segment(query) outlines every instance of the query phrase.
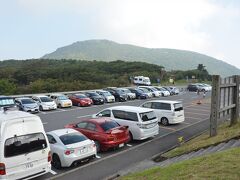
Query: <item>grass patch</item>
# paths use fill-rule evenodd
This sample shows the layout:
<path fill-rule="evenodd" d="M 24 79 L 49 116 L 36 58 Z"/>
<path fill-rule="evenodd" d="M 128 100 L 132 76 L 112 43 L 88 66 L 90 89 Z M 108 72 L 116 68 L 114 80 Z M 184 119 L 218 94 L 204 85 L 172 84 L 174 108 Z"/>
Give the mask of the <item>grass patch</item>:
<path fill-rule="evenodd" d="M 207 132 L 185 143 L 179 147 L 176 148 L 162 155 L 162 156 L 167 157 L 171 157 L 179 155 L 185 153 L 205 147 L 223 142 L 238 136 L 240 136 L 240 122 L 238 121 L 239 122 L 235 125 L 231 127 L 229 127 L 230 122 L 225 122 L 220 125 L 219 126 L 217 132 L 218 133 L 217 136 L 209 138 L 209 132 Z"/>
<path fill-rule="evenodd" d="M 133 174 L 120 178 L 122 180 L 132 180 L 136 179 L 141 180 L 146 180 L 150 179 L 153 180 L 160 179 L 167 180 L 171 179 L 172 180 L 176 179 L 179 180 L 184 179 L 182 180 L 188 179 L 192 180 L 199 179 L 226 179 L 231 180 L 240 179 L 240 148 L 230 149 L 225 151 L 216 153 L 214 154 L 196 158 L 189 160 L 180 162 L 163 168 L 159 167 L 154 168 L 146 170 L 145 171 Z"/>

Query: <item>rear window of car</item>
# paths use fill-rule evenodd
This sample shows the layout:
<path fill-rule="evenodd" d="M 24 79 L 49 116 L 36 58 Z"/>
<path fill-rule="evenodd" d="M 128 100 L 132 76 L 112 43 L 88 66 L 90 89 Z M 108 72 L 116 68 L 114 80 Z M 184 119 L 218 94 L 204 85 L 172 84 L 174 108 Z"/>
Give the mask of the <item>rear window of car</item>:
<path fill-rule="evenodd" d="M 45 137 L 42 133 L 33 133 L 35 134 L 30 134 L 19 136 L 15 136 L 6 140 L 5 142 L 4 155 L 6 158 L 16 156 L 33 152 L 47 148 L 47 143 Z"/>
<path fill-rule="evenodd" d="M 100 124 L 101 127 L 105 132 L 111 129 L 115 128 L 119 126 L 119 124 L 114 121 L 107 121 L 104 123 Z"/>
<path fill-rule="evenodd" d="M 77 94 L 76 97 L 79 98 L 87 98 L 87 96 L 82 94 Z"/>
<path fill-rule="evenodd" d="M 183 107 L 181 103 L 175 103 L 174 106 L 174 111 L 179 111 L 183 110 Z"/>
<path fill-rule="evenodd" d="M 112 110 L 112 112 L 115 118 L 126 120 L 134 121 L 138 121 L 138 118 L 137 113 L 133 112 L 129 112 L 118 110 Z"/>
<path fill-rule="evenodd" d="M 143 122 L 151 120 L 156 119 L 156 116 L 154 112 L 153 111 L 149 111 L 151 112 L 140 113 L 140 118 L 141 116 L 142 121 L 145 121 Z"/>
<path fill-rule="evenodd" d="M 63 144 L 66 145 L 77 143 L 81 142 L 85 140 L 87 140 L 87 138 L 85 136 L 78 133 L 68 133 L 70 134 L 66 134 L 59 137 Z"/>

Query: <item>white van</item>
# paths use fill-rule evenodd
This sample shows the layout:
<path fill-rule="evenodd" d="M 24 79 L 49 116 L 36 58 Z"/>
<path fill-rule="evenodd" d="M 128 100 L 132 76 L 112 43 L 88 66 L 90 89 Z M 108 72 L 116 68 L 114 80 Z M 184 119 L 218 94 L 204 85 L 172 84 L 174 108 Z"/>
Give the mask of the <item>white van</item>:
<path fill-rule="evenodd" d="M 109 117 L 113 119 L 118 123 L 121 125 L 130 127 L 129 128 L 130 135 L 130 139 L 141 140 L 158 135 L 159 131 L 158 120 L 153 110 L 139 107 L 129 106 L 116 106 L 114 107 L 110 107 L 101 111 L 95 115 L 92 116 L 95 117 Z"/>
<path fill-rule="evenodd" d="M 149 85 L 147 86 L 151 85 L 151 82 L 149 77 L 139 76 L 135 76 L 134 79 L 134 84 L 139 85 Z"/>
<path fill-rule="evenodd" d="M 148 101 L 144 103 L 141 105 L 140 106 L 145 108 L 149 108 L 153 109 L 157 116 L 159 121 L 160 122 L 164 125 L 180 123 L 184 121 L 185 120 L 183 106 L 181 102 L 179 101 L 161 100 L 151 100 L 153 101 Z"/>
<path fill-rule="evenodd" d="M 51 157 L 50 146 L 40 118 L 32 114 L 20 111 L 0 110 L 0 169 L 0 179 L 30 179 L 48 173 L 51 169 Z"/>

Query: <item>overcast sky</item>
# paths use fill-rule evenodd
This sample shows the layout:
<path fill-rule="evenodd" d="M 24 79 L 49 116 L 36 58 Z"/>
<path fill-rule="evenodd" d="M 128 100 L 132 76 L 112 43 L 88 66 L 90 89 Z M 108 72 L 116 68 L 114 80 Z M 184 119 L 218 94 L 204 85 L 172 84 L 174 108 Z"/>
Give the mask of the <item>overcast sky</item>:
<path fill-rule="evenodd" d="M 189 50 L 199 52 L 225 61 L 240 68 L 240 0 L 0 0 L 0 59 L 23 59 L 38 58 L 47 53 L 54 52 L 57 48 L 71 44 L 74 42 L 92 39 L 106 39 L 118 42 L 142 46 L 152 48 L 171 48 Z"/>

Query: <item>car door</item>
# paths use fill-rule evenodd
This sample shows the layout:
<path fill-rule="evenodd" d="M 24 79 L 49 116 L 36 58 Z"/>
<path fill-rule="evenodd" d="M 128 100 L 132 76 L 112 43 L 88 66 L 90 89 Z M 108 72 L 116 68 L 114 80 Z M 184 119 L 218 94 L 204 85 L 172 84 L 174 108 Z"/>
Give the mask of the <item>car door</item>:
<path fill-rule="evenodd" d="M 22 108 L 21 101 L 17 100 L 15 100 L 15 102 L 17 106 L 19 109 L 20 110 L 24 110 Z"/>
<path fill-rule="evenodd" d="M 64 148 L 62 147 L 61 146 L 59 142 L 57 142 L 57 140 L 53 135 L 49 134 L 47 134 L 48 142 L 49 140 L 50 147 L 52 154 L 55 153 L 59 155 L 60 158 L 61 154 L 61 150 L 62 152 Z"/>
<path fill-rule="evenodd" d="M 169 120 L 173 119 L 172 118 L 171 104 L 169 103 L 157 102 L 153 102 L 152 105 L 152 110 L 153 108 L 155 112 L 159 119 L 160 121 L 162 117 L 166 117 Z"/>

